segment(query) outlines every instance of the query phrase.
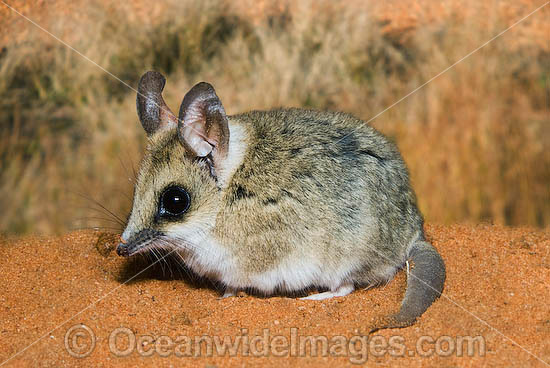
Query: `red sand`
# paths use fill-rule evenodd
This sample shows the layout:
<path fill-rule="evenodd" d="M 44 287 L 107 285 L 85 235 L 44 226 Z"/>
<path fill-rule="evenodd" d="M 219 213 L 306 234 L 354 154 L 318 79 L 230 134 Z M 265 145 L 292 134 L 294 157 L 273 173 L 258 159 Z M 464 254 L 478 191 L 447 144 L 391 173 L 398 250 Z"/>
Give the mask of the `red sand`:
<path fill-rule="evenodd" d="M 407 282 L 403 271 L 385 288 L 357 291 L 346 297 L 323 301 L 303 301 L 285 297 L 261 298 L 243 295 L 220 300 L 217 291 L 207 285 L 192 285 L 177 275 L 162 277 L 162 267 L 153 267 L 127 283 L 122 283 L 145 267 L 145 262 L 117 257 L 113 249 L 117 236 L 90 231 L 75 232 L 59 238 L 31 237 L 0 241 L 3 256 L 0 262 L 3 286 L 0 296 L 0 364 L 10 359 L 4 366 L 171 366 L 238 366 L 253 364 L 257 366 L 279 366 L 283 364 L 298 366 L 349 365 L 350 360 L 397 366 L 546 366 L 542 361 L 550 362 L 550 232 L 526 228 L 514 229 L 485 225 L 427 226 L 428 236 L 440 251 L 447 265 L 447 279 L 444 294 L 413 327 L 381 331 L 367 343 L 361 337 L 375 316 L 397 310 Z M 260 336 L 246 357 L 246 338 L 242 337 L 236 356 L 221 355 L 219 350 L 207 357 L 206 342 L 201 343 L 202 357 L 176 356 L 186 353 L 184 336 L 191 337 L 207 335 L 215 344 L 215 337 L 242 335 L 245 328 L 250 346 L 254 336 Z M 66 349 L 65 336 L 73 325 L 85 324 L 95 335 L 95 347 L 86 358 L 73 358 Z M 140 350 L 153 356 L 144 356 L 136 348 L 127 357 L 117 357 L 114 353 L 128 348 L 127 334 L 119 333 L 116 349 L 109 349 L 109 335 L 120 326 L 130 329 L 142 344 L 144 335 L 151 336 L 152 345 L 146 345 Z M 321 341 L 317 357 L 312 356 L 307 340 L 305 356 L 290 356 L 300 354 L 299 336 L 325 336 L 328 348 L 323 351 Z M 457 336 L 481 336 L 485 344 L 484 354 L 478 339 L 473 356 L 467 356 L 465 343 L 462 357 L 457 356 Z M 66 342 L 76 353 L 85 352 L 91 344 L 90 337 L 73 335 L 86 330 L 73 329 Z M 174 346 L 162 348 L 169 338 L 177 342 Z M 274 348 L 263 349 L 263 341 L 278 345 Z M 351 350 L 346 347 L 351 338 L 354 343 Z M 330 351 L 348 356 L 329 356 Z M 380 348 L 384 342 L 392 345 L 386 349 Z M 264 339 L 264 328 L 269 335 Z"/>

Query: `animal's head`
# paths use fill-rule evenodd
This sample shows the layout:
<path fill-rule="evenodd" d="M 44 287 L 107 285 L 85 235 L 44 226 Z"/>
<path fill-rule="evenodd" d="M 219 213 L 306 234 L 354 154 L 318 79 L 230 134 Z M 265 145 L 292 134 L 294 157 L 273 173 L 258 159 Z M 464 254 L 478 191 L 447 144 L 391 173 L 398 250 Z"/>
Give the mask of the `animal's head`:
<path fill-rule="evenodd" d="M 158 72 L 148 72 L 140 79 L 137 98 L 137 109 L 140 121 L 149 138 L 149 145 L 140 167 L 135 188 L 133 207 L 120 243 L 117 249 L 118 255 L 129 256 L 153 248 L 172 248 L 177 244 L 185 244 L 189 247 L 213 226 L 221 195 L 218 183 L 218 172 L 223 172 L 224 164 L 228 155 L 229 137 L 228 119 L 221 103 L 212 86 L 203 82 L 194 86 L 184 97 L 179 112 L 179 119 L 174 115 L 164 101 L 161 94 L 165 84 L 165 78 Z"/>

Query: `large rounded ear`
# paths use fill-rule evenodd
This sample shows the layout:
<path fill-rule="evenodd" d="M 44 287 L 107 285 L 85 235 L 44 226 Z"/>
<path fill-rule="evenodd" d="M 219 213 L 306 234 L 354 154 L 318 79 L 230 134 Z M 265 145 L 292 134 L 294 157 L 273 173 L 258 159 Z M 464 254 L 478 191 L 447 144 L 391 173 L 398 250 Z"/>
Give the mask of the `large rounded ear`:
<path fill-rule="evenodd" d="M 162 92 L 164 88 L 166 80 L 162 74 L 154 71 L 147 71 L 141 78 L 139 82 L 136 103 L 138 115 L 142 125 L 148 136 L 150 136 L 160 130 L 172 129 L 177 127 L 177 119 L 167 105 L 162 97 Z"/>
<path fill-rule="evenodd" d="M 224 108 L 213 87 L 209 83 L 202 82 L 195 85 L 185 96 L 183 100 L 179 111 L 178 132 L 179 137 L 186 148 L 198 157 L 211 158 L 215 167 L 226 157 L 228 151 L 229 135 L 228 120 Z"/>

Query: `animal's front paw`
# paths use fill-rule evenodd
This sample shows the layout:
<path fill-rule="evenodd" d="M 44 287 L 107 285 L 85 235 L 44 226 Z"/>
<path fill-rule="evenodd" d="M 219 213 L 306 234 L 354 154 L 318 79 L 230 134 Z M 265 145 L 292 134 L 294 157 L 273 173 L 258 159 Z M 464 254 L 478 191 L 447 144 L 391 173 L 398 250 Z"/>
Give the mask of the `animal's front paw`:
<path fill-rule="evenodd" d="M 237 295 L 237 290 L 233 288 L 227 287 L 226 288 L 223 295 L 219 298 L 222 299 L 230 297 L 233 297 Z"/>

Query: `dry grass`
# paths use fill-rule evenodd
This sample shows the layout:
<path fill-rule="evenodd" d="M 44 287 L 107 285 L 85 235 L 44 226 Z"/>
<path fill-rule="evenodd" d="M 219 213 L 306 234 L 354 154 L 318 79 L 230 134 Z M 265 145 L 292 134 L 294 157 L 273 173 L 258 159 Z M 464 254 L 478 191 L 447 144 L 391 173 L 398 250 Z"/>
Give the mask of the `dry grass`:
<path fill-rule="evenodd" d="M 456 1 L 445 0 L 438 11 L 446 17 L 399 18 L 400 11 L 353 3 L 343 6 L 328 2 L 260 3 L 254 8 L 247 0 L 234 4 L 213 0 L 204 2 L 168 1 L 150 10 L 137 1 L 133 6 L 83 3 L 75 16 L 42 17 L 50 30 L 68 40 L 78 50 L 135 88 L 139 76 L 148 69 L 157 69 L 169 77 L 165 93 L 168 104 L 176 110 L 185 91 L 197 81 L 207 80 L 214 84 L 229 113 L 276 106 L 303 106 L 347 111 L 368 120 L 536 7 L 536 2 L 499 8 L 472 12 L 476 2 L 469 0 L 468 16 L 456 16 Z M 371 122 L 397 142 L 410 168 L 421 207 L 430 222 L 494 221 L 501 224 L 546 226 L 550 224 L 550 118 L 549 106 L 550 46 L 539 39 L 549 28 L 548 8 L 543 10 Z M 115 223 L 94 218 L 107 216 L 99 206 L 79 196 L 90 197 L 124 219 L 131 203 L 133 168 L 137 167 L 145 139 L 135 113 L 135 92 L 70 50 L 27 24 L 23 37 L 13 37 L 0 56 L 0 188 L 0 233 L 49 233 L 95 225 L 120 227 Z"/>

